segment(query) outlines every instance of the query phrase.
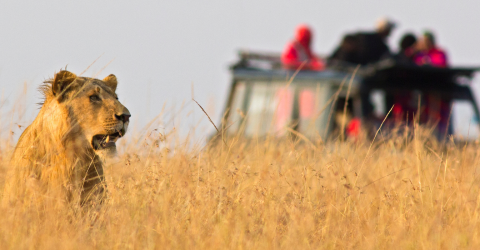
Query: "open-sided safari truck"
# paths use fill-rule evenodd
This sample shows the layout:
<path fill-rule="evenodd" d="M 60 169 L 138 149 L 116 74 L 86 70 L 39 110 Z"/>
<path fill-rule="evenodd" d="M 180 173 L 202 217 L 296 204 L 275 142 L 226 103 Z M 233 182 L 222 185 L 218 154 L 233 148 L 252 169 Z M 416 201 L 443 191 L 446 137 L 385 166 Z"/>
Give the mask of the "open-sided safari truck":
<path fill-rule="evenodd" d="M 282 69 L 279 56 L 274 54 L 264 54 L 240 52 L 240 60 L 230 68 L 233 77 L 222 126 L 228 136 L 257 137 L 272 135 L 280 137 L 290 132 L 311 138 L 319 136 L 324 139 L 335 131 L 349 134 L 360 124 L 369 129 L 377 127 L 390 111 L 384 127 L 394 124 L 412 124 L 412 120 L 421 123 L 431 123 L 437 136 L 452 133 L 451 112 L 451 103 L 458 101 L 468 104 L 476 117 L 480 116 L 478 107 L 469 85 L 476 68 L 439 68 L 398 65 L 389 60 L 362 67 L 353 75 L 354 67 L 342 65 L 322 71 L 300 71 L 296 72 Z"/>

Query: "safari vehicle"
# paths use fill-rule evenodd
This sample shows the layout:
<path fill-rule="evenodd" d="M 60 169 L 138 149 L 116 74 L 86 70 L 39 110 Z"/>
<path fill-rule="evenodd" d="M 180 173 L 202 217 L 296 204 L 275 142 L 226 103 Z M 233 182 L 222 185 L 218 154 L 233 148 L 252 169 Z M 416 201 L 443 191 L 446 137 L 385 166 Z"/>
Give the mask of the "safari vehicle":
<path fill-rule="evenodd" d="M 387 60 L 373 65 L 363 66 L 353 75 L 354 67 L 342 65 L 322 71 L 300 71 L 296 72 L 282 69 L 279 55 L 240 51 L 240 60 L 231 67 L 232 81 L 230 91 L 225 110 L 225 118 L 222 125 L 228 136 L 261 137 L 270 134 L 277 136 L 285 135 L 288 131 L 311 138 L 318 136 L 324 139 L 334 132 L 343 130 L 349 125 L 347 119 L 339 119 L 339 117 L 355 118 L 365 124 L 378 127 L 393 105 L 397 103 L 397 107 L 388 117 L 386 123 L 400 122 L 410 125 L 415 113 L 418 123 L 432 122 L 436 128 L 436 135 L 451 134 L 453 125 L 450 121 L 451 114 L 450 103 L 460 102 L 467 106 L 476 117 L 480 117 L 479 110 L 469 85 L 477 68 L 439 68 L 399 65 Z M 369 98 L 373 105 L 373 111 L 366 114 L 361 103 Z M 443 111 L 442 102 L 448 105 L 447 113 Z M 363 107 L 370 105 L 363 102 Z M 424 109 L 427 105 L 429 113 Z M 399 98 L 402 105 L 398 105 Z M 445 126 L 445 120 L 449 123 Z"/>

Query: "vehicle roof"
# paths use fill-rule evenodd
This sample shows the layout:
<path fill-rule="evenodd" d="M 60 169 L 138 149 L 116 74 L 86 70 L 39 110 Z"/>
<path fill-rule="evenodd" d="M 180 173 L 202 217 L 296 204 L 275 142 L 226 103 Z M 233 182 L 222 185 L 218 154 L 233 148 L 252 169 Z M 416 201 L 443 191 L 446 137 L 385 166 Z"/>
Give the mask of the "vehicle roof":
<path fill-rule="evenodd" d="M 440 68 L 424 66 L 420 67 L 415 65 L 399 64 L 391 59 L 387 59 L 376 63 L 359 67 L 355 75 L 355 82 L 364 81 L 381 86 L 385 84 L 398 87 L 409 88 L 416 88 L 420 86 L 424 88 L 445 86 L 457 84 L 462 77 L 470 80 L 476 71 L 480 71 L 480 67 L 466 67 Z M 347 64 L 330 67 L 323 71 L 308 71 L 304 70 L 296 71 L 279 68 L 276 60 L 269 64 L 272 60 L 272 55 L 265 58 L 255 55 L 253 59 L 243 56 L 241 60 L 231 67 L 233 77 L 237 80 L 288 80 L 292 77 L 297 81 L 307 81 L 330 80 L 341 81 L 347 77 L 351 76 L 355 70 L 356 66 Z"/>
<path fill-rule="evenodd" d="M 396 63 L 393 59 L 386 59 L 375 63 L 359 67 L 355 76 L 357 80 L 365 79 L 370 82 L 385 83 L 391 84 L 400 83 L 422 84 L 427 85 L 430 83 L 435 85 L 450 84 L 455 84 L 458 77 L 472 78 L 474 73 L 480 70 L 480 67 L 456 67 L 442 68 L 401 64 Z M 355 71 L 356 65 L 338 63 L 333 67 L 329 67 L 323 71 L 299 71 L 296 75 L 295 71 L 282 69 L 279 54 L 271 53 L 262 53 L 247 51 L 239 51 L 240 60 L 230 67 L 235 78 L 264 79 L 288 79 L 294 75 L 296 80 L 307 80 L 342 79 Z"/>

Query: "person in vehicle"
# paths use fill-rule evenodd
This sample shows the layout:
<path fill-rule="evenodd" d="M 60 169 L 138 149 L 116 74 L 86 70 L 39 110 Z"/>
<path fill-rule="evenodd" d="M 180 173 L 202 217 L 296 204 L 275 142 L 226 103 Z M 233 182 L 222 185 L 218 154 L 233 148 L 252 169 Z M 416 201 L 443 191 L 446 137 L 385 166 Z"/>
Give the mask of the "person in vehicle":
<path fill-rule="evenodd" d="M 296 32 L 295 39 L 287 44 L 285 49 L 282 54 L 281 59 L 284 68 L 292 70 L 296 70 L 300 68 L 302 70 L 309 70 L 318 71 L 322 70 L 326 67 L 323 61 L 315 56 L 311 49 L 311 43 L 313 36 L 311 29 L 305 25 L 301 25 L 297 27 Z"/>
<path fill-rule="evenodd" d="M 447 56 L 445 51 L 436 46 L 436 40 L 432 32 L 426 31 L 423 36 L 418 45 L 420 52 L 414 59 L 416 64 L 421 66 L 425 65 L 429 65 L 435 67 L 439 67 L 444 68 L 448 66 Z"/>
<path fill-rule="evenodd" d="M 432 121 L 437 124 L 438 131 L 447 134 L 452 134 L 453 132 L 452 126 L 449 126 L 449 119 L 452 106 L 452 103 L 450 99 L 438 93 L 433 92 L 431 93 L 425 93 L 424 102 L 425 103 L 423 115 L 422 114 L 424 121 Z M 445 51 L 436 46 L 436 40 L 432 32 L 426 31 L 423 35 L 421 40 L 419 41 L 418 48 L 420 52 L 414 58 L 415 63 L 420 66 L 426 66 L 444 68 L 448 67 L 448 59 Z M 444 135 L 438 134 L 438 138 Z"/>
<path fill-rule="evenodd" d="M 376 31 L 371 33 L 359 33 L 359 55 L 360 65 L 365 65 L 375 63 L 383 59 L 391 58 L 392 55 L 386 41 L 390 35 L 395 26 L 393 22 L 385 18 L 381 18 L 377 23 Z M 374 107 L 370 100 L 370 93 L 373 87 L 368 83 L 362 80 L 359 90 L 360 94 L 362 115 L 365 120 L 373 120 L 376 118 L 373 114 Z"/>
<path fill-rule="evenodd" d="M 410 116 L 410 121 L 412 116 L 416 111 L 417 106 L 415 102 L 413 102 L 416 105 L 412 107 L 412 102 L 413 98 L 411 91 L 402 91 L 404 92 L 386 93 L 385 100 L 387 109 L 393 107 L 392 114 L 396 122 L 399 122 L 406 118 L 406 116 Z M 396 63 L 402 65 L 412 66 L 416 66 L 414 59 L 417 53 L 417 40 L 416 36 L 412 33 L 407 33 L 402 36 L 399 45 L 400 50 L 393 57 Z"/>

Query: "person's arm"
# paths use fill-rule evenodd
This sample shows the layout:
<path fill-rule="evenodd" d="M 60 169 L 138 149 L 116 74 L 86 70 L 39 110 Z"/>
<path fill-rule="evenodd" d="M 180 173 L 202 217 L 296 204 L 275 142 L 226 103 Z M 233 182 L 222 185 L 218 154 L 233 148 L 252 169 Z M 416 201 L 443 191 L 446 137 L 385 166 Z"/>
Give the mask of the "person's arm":
<path fill-rule="evenodd" d="M 282 54 L 281 61 L 282 59 L 282 64 L 283 64 L 285 68 L 295 70 L 299 68 L 302 64 L 303 63 L 298 60 L 298 55 L 296 50 L 292 44 L 288 44 L 285 50 Z"/>
<path fill-rule="evenodd" d="M 310 60 L 310 62 L 306 65 L 308 70 L 320 71 L 325 69 L 325 63 L 320 59 L 315 57 Z"/>

